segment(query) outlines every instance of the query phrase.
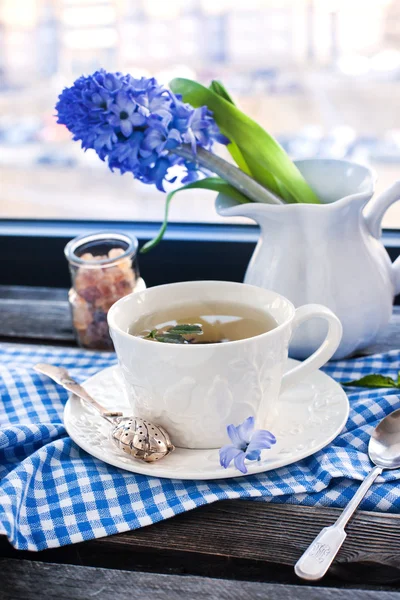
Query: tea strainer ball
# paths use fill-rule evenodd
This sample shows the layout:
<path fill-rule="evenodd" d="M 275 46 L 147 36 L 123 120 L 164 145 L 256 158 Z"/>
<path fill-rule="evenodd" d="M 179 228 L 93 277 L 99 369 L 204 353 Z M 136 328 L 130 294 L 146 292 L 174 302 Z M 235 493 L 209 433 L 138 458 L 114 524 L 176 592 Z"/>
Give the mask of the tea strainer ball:
<path fill-rule="evenodd" d="M 152 462 L 162 458 L 171 452 L 174 448 L 170 440 L 168 433 L 163 428 L 143 419 L 137 418 L 133 417 L 120 417 L 115 420 L 116 426 L 112 429 L 111 436 L 116 445 L 124 452 L 146 462 Z"/>
<path fill-rule="evenodd" d="M 73 393 L 94 407 L 104 419 L 113 425 L 110 434 L 112 440 L 120 450 L 136 459 L 148 462 L 153 462 L 163 458 L 172 452 L 175 448 L 171 441 L 169 436 L 165 429 L 146 420 L 132 416 L 124 417 L 121 412 L 108 410 L 97 402 L 81 385 L 70 377 L 67 369 L 41 363 L 34 366 L 35 370 L 48 376 L 69 391 Z"/>

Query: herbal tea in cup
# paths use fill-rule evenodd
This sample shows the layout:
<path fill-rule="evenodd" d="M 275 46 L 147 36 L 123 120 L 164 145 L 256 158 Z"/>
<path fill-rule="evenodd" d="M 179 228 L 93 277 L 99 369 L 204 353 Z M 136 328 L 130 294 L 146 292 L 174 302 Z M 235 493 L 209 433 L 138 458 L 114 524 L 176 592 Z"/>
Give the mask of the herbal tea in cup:
<path fill-rule="evenodd" d="M 224 302 L 204 302 L 198 301 L 164 309 L 155 313 L 145 315 L 134 321 L 129 328 L 129 334 L 145 339 L 158 342 L 190 345 L 223 343 L 251 338 L 270 331 L 278 325 L 275 319 L 267 312 L 244 304 Z"/>
<path fill-rule="evenodd" d="M 335 352 L 341 337 L 341 324 L 331 311 L 320 305 L 308 305 L 295 309 L 288 299 L 272 291 L 244 284 L 220 281 L 196 281 L 170 284 L 151 288 L 127 296 L 114 304 L 108 314 L 108 323 L 133 414 L 162 426 L 167 430 L 174 446 L 190 448 L 219 448 L 228 442 L 227 425 L 241 423 L 250 416 L 255 416 L 256 428 L 273 430 L 273 425 L 279 410 L 279 395 L 286 386 L 294 385 L 324 364 Z M 329 322 L 328 334 L 322 346 L 303 364 L 287 369 L 288 349 L 292 332 L 297 325 L 318 316 Z"/>

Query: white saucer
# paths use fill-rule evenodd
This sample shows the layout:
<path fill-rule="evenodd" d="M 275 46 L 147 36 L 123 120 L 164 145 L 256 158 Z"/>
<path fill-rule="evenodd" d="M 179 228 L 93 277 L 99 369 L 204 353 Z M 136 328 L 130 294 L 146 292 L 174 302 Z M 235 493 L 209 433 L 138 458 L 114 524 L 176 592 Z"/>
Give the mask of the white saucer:
<path fill-rule="evenodd" d="M 273 429 L 278 442 L 269 450 L 264 450 L 260 461 L 245 461 L 249 474 L 260 473 L 290 464 L 313 454 L 328 444 L 340 433 L 348 418 L 349 406 L 347 397 L 341 386 L 326 374 L 317 371 L 301 383 L 282 394 L 279 401 L 279 414 Z M 217 449 L 195 450 L 178 448 L 160 462 L 146 463 L 124 455 L 109 438 L 110 426 L 97 412 L 72 394 L 65 407 L 64 420 L 67 431 L 76 444 L 93 456 L 107 463 L 135 473 L 168 478 L 205 480 L 238 477 L 242 475 L 233 465 L 224 470 L 219 463 L 219 453 Z M 100 403 L 115 410 L 122 410 L 126 416 L 133 413 L 126 399 L 118 366 L 113 366 L 103 370 L 87 380 L 84 386 Z M 299 362 L 289 359 L 287 369 Z"/>

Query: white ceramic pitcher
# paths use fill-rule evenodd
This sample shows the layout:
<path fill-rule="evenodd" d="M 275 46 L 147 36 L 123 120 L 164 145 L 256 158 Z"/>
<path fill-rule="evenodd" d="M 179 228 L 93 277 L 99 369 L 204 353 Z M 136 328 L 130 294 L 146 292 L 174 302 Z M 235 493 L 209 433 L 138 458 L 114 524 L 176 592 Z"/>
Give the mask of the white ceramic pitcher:
<path fill-rule="evenodd" d="M 400 180 L 380 196 L 373 198 L 375 176 L 367 167 L 341 160 L 310 159 L 295 162 L 297 166 L 324 204 L 307 204 L 271 205 L 259 203 L 239 204 L 222 194 L 217 197 L 216 208 L 219 214 L 225 216 L 244 216 L 253 219 L 260 225 L 261 235 L 245 276 L 245 282 L 275 291 L 287 297 L 296 307 L 309 303 L 320 303 L 330 308 L 341 320 L 343 327 L 343 338 L 334 358 L 339 359 L 370 345 L 390 320 L 394 295 L 400 292 L 400 257 L 392 264 L 380 239 L 382 218 L 388 207 L 400 198 Z M 305 358 L 320 345 L 326 332 L 326 324 L 317 319 L 301 326 L 294 337 L 291 346 L 291 357 Z"/>

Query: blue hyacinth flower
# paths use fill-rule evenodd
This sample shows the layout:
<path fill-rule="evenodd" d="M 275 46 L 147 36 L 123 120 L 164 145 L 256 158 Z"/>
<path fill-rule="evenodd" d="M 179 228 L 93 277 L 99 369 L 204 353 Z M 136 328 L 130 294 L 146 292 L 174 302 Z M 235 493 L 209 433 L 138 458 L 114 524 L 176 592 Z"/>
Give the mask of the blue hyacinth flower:
<path fill-rule="evenodd" d="M 244 474 L 248 472 L 245 464 L 245 460 L 260 460 L 262 449 L 270 449 L 276 442 L 275 436 L 270 432 L 266 430 L 254 430 L 255 421 L 253 416 L 247 418 L 244 422 L 237 427 L 231 424 L 226 429 L 232 444 L 223 446 L 219 451 L 221 467 L 227 468 L 233 460 L 236 468 Z"/>
<path fill-rule="evenodd" d="M 201 171 L 194 167 L 194 162 L 173 153 L 173 149 L 183 144 L 189 144 L 194 155 L 198 146 L 210 151 L 215 141 L 226 144 L 230 141 L 222 135 L 207 107 L 194 108 L 182 101 L 181 97 L 162 86 L 153 78 L 137 78 L 119 73 L 109 73 L 102 69 L 89 76 L 82 76 L 70 87 L 63 90 L 56 106 L 58 122 L 65 125 L 73 134 L 73 139 L 81 141 L 83 149 L 94 149 L 100 158 L 108 163 L 110 170 L 118 169 L 121 173 L 130 172 L 137 179 L 147 184 L 154 184 L 164 192 L 164 181 L 173 181 L 168 173 L 171 166 L 180 165 L 186 169 L 182 179 L 197 180 L 201 175 Z"/>
<path fill-rule="evenodd" d="M 146 117 L 135 109 L 139 107 L 132 98 L 130 98 L 126 92 L 120 91 L 117 95 L 114 102 L 109 105 L 110 112 L 112 113 L 109 118 L 109 123 L 118 130 L 119 129 L 124 137 L 128 138 L 133 133 L 134 127 L 138 127 L 143 126 L 146 122 Z"/>

